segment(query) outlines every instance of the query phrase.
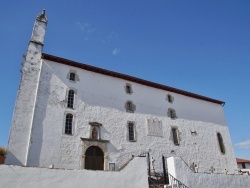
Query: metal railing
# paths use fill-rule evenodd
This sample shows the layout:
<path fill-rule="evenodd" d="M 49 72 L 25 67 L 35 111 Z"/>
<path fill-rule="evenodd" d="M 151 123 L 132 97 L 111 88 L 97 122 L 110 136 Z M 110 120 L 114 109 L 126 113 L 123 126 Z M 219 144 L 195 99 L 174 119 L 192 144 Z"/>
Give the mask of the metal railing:
<path fill-rule="evenodd" d="M 149 183 L 149 187 L 152 188 L 159 188 L 159 184 L 157 184 L 150 178 L 148 178 Z"/>
<path fill-rule="evenodd" d="M 168 172 L 169 181 L 169 185 L 170 183 L 171 188 L 189 188 L 187 186 L 175 178 L 170 174 Z"/>

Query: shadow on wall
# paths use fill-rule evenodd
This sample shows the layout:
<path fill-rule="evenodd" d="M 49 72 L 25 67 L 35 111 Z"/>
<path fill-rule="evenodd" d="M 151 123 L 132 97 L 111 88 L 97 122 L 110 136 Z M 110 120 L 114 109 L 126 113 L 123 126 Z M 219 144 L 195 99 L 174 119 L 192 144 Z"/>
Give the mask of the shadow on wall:
<path fill-rule="evenodd" d="M 50 84 L 46 84 L 51 82 L 51 80 L 53 72 L 46 64 L 41 65 L 43 66 L 42 70 L 46 69 L 46 71 L 42 71 L 40 76 L 38 92 L 35 108 L 34 117 L 32 125 L 32 128 L 30 144 L 27 162 L 27 166 L 40 166 L 39 162 L 41 157 L 41 152 L 43 140 L 43 135 L 44 127 L 43 129 L 44 120 L 46 116 L 46 113 L 48 106 L 46 105 L 50 103 L 48 103 L 48 99 L 51 95 L 50 90 Z M 50 149 L 51 148 L 47 148 L 48 153 L 53 153 L 53 151 L 49 151 Z"/>
<path fill-rule="evenodd" d="M 12 152 L 9 151 L 7 154 L 6 158 L 10 159 L 7 161 L 11 161 L 11 164 L 7 162 L 6 161 L 5 159 L 5 163 L 3 164 L 9 165 L 14 164 L 19 166 L 23 166 L 25 165 L 21 163 L 12 153 Z"/>

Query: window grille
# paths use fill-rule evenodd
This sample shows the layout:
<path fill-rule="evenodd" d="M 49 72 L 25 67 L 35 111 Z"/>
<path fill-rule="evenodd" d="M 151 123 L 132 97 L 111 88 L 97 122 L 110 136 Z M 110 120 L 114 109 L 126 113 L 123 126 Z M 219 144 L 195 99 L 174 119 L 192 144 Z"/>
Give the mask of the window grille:
<path fill-rule="evenodd" d="M 69 90 L 68 95 L 68 99 L 67 103 L 68 101 L 67 106 L 69 108 L 73 108 L 74 104 L 74 94 L 75 94 L 74 90 Z"/>
<path fill-rule="evenodd" d="M 134 112 L 136 107 L 135 106 L 132 101 L 127 101 L 125 104 L 126 111 L 132 113 Z"/>
<path fill-rule="evenodd" d="M 130 122 L 128 124 L 128 130 L 129 136 L 128 134 L 129 138 L 129 141 L 135 141 L 135 136 L 134 127 L 134 123 Z"/>
<path fill-rule="evenodd" d="M 72 114 L 68 114 L 66 115 L 65 128 L 65 134 L 72 134 L 73 119 L 73 115 Z"/>
<path fill-rule="evenodd" d="M 71 71 L 69 79 L 72 81 L 75 81 L 75 73 L 72 73 Z"/>

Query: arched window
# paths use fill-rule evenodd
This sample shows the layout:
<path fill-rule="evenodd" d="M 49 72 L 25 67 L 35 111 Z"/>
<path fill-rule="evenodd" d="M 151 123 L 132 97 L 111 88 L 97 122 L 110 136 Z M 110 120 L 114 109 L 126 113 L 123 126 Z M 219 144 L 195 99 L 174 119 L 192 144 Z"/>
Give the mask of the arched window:
<path fill-rule="evenodd" d="M 175 110 L 171 108 L 169 108 L 168 111 L 168 118 L 169 116 L 172 120 L 173 119 L 177 118 Z"/>
<path fill-rule="evenodd" d="M 125 105 L 126 111 L 129 112 L 133 113 L 134 112 L 136 107 L 133 103 L 132 101 L 127 101 Z"/>
<path fill-rule="evenodd" d="M 72 134 L 73 130 L 72 132 L 73 122 L 73 115 L 72 114 L 68 114 L 66 115 L 65 126 L 65 134 Z"/>
<path fill-rule="evenodd" d="M 69 80 L 74 81 L 75 81 L 75 75 L 76 77 L 75 73 L 71 72 L 69 78 Z"/>
<path fill-rule="evenodd" d="M 74 94 L 75 94 L 74 90 L 69 90 L 68 95 L 67 107 L 69 108 L 73 108 L 74 104 Z"/>
<path fill-rule="evenodd" d="M 225 147 L 223 141 L 222 135 L 219 133 L 217 133 L 218 142 L 219 144 L 220 150 L 222 154 L 225 154 Z"/>

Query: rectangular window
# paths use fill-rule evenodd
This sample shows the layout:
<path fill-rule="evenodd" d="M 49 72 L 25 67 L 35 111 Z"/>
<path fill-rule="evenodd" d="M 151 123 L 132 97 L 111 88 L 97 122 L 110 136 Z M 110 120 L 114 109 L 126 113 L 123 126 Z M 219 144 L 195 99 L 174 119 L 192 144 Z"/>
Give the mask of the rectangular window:
<path fill-rule="evenodd" d="M 219 144 L 220 150 L 222 154 L 225 154 L 225 147 L 223 142 L 222 135 L 219 133 L 217 133 L 217 136 Z"/>
<path fill-rule="evenodd" d="M 173 103 L 173 98 L 169 93 L 167 96 L 167 99 L 169 103 Z"/>
<path fill-rule="evenodd" d="M 173 141 L 175 145 L 179 145 L 178 131 L 177 128 L 172 128 L 172 131 Z"/>
<path fill-rule="evenodd" d="M 175 110 L 171 108 L 169 108 L 167 114 L 168 114 L 168 118 L 169 117 L 172 119 L 176 119 L 177 118 Z"/>
<path fill-rule="evenodd" d="M 74 90 L 69 90 L 68 94 L 67 107 L 69 108 L 73 108 L 74 104 L 74 98 L 75 94 Z"/>
<path fill-rule="evenodd" d="M 131 84 L 128 84 L 128 82 L 125 86 L 125 90 L 127 94 L 132 94 L 132 88 Z"/>
<path fill-rule="evenodd" d="M 64 130 L 65 134 L 67 134 L 71 135 L 72 134 L 73 122 L 73 115 L 68 113 L 66 116 L 65 125 L 65 132 Z"/>
<path fill-rule="evenodd" d="M 173 120 L 175 118 L 175 114 L 174 111 L 171 110 L 170 112 L 170 116 Z"/>
<path fill-rule="evenodd" d="M 132 101 L 127 101 L 125 104 L 126 112 L 134 113 L 134 112 L 136 109 L 135 103 L 134 105 Z"/>
<path fill-rule="evenodd" d="M 75 81 L 75 73 L 70 73 L 70 79 L 71 81 Z"/>
<path fill-rule="evenodd" d="M 129 141 L 135 141 L 135 134 L 134 127 L 134 123 L 130 122 L 128 124 L 128 132 L 129 136 L 128 134 Z"/>
<path fill-rule="evenodd" d="M 109 171 L 115 171 L 115 163 L 109 163 Z"/>

